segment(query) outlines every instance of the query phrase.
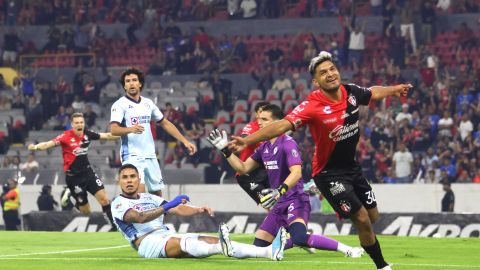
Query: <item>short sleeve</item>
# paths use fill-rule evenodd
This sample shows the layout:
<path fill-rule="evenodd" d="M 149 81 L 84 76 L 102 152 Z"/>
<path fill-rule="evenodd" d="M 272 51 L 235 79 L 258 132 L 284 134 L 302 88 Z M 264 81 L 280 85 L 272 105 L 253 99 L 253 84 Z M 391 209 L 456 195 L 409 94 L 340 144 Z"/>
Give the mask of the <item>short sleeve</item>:
<path fill-rule="evenodd" d="M 263 164 L 263 160 L 261 156 L 261 152 L 263 148 L 263 143 L 262 145 L 258 147 L 250 157 L 251 158 L 255 161 L 260 164 Z"/>
<path fill-rule="evenodd" d="M 152 114 L 152 119 L 156 122 L 160 122 L 164 119 L 164 115 L 163 114 L 157 106 L 152 102 L 153 107 Z"/>
<path fill-rule="evenodd" d="M 252 130 L 253 130 L 251 123 L 248 123 L 248 124 L 244 126 L 241 132 L 242 137 L 243 136 L 247 136 L 251 134 L 252 134 Z"/>
<path fill-rule="evenodd" d="M 121 197 L 118 197 L 114 199 L 114 200 L 111 204 L 111 210 L 113 218 L 116 219 L 123 221 L 124 221 L 124 217 L 127 211 L 131 209 L 132 209 L 126 201 L 121 200 Z"/>
<path fill-rule="evenodd" d="M 124 116 L 124 111 L 121 105 L 120 104 L 118 101 L 114 103 L 111 108 L 111 112 L 110 123 L 115 122 L 119 124 L 123 122 Z"/>
<path fill-rule="evenodd" d="M 284 150 L 286 157 L 288 167 L 290 167 L 296 165 L 302 165 L 302 161 L 299 149 L 295 141 L 291 140 L 288 140 L 284 145 Z"/>
<path fill-rule="evenodd" d="M 86 135 L 88 135 L 89 139 L 92 140 L 99 140 L 100 138 L 100 134 L 97 132 L 89 130 L 86 130 Z"/>
<path fill-rule="evenodd" d="M 354 96 L 357 101 L 359 105 L 368 105 L 371 99 L 372 94 L 370 88 L 362 87 L 359 86 L 355 84 L 346 84 L 345 87 L 347 91 L 349 94 Z"/>
<path fill-rule="evenodd" d="M 286 116 L 283 118 L 287 120 L 295 127 L 293 128 L 297 129 L 310 121 L 312 117 L 311 114 L 311 107 L 310 109 L 311 103 L 308 101 L 304 101 L 300 104 Z"/>
<path fill-rule="evenodd" d="M 63 141 L 66 135 L 64 134 L 66 133 L 63 133 L 59 135 L 53 139 L 52 140 L 54 143 L 58 145 L 58 144 L 62 144 Z"/>

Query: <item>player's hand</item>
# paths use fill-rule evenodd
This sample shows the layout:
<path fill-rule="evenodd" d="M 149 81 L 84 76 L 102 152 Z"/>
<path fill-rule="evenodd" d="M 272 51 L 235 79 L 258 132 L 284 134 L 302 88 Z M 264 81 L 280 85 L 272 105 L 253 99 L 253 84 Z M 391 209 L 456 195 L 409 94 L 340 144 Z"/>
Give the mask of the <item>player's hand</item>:
<path fill-rule="evenodd" d="M 197 151 L 197 147 L 193 144 L 188 141 L 183 145 L 187 148 L 187 149 L 189 153 L 189 155 L 192 155 L 196 153 Z"/>
<path fill-rule="evenodd" d="M 229 149 L 230 149 L 234 152 L 239 152 L 243 150 L 247 147 L 246 141 L 244 137 L 236 136 L 232 136 L 232 140 L 229 143 Z"/>
<path fill-rule="evenodd" d="M 164 211 L 165 212 L 166 212 L 172 208 L 173 208 L 181 204 L 185 204 L 189 201 L 190 201 L 189 197 L 186 195 L 178 195 L 172 200 L 168 202 L 163 205 Z"/>
<path fill-rule="evenodd" d="M 277 189 L 265 189 L 261 191 L 260 204 L 262 207 L 268 210 L 269 210 L 275 206 L 278 201 L 278 200 L 280 197 L 280 195 Z"/>
<path fill-rule="evenodd" d="M 33 151 L 37 150 L 37 148 L 35 146 L 37 145 L 33 144 L 29 144 L 28 146 L 28 150 Z"/>
<path fill-rule="evenodd" d="M 413 86 L 412 84 L 399 84 L 394 86 L 395 88 L 396 94 L 397 96 L 401 96 L 406 97 L 410 88 L 414 87 Z"/>
<path fill-rule="evenodd" d="M 228 138 L 225 130 L 221 130 L 223 131 L 221 132 L 217 129 L 213 130 L 212 130 L 207 138 L 207 141 L 218 150 L 222 152 L 227 159 L 231 154 L 231 152 L 228 148 Z"/>
<path fill-rule="evenodd" d="M 211 217 L 215 216 L 214 215 L 214 213 L 213 209 L 207 206 L 203 206 L 205 207 L 200 207 L 199 209 L 199 213 L 206 213 Z"/>
<path fill-rule="evenodd" d="M 143 132 L 145 128 L 141 125 L 136 125 L 131 127 L 130 128 L 130 132 L 135 134 L 139 134 L 143 133 Z"/>

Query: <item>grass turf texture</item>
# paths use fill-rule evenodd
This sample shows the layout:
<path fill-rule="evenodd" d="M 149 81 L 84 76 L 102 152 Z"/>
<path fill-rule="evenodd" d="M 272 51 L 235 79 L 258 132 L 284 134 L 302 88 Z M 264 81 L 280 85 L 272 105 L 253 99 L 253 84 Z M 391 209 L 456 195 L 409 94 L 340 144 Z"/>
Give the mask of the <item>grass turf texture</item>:
<path fill-rule="evenodd" d="M 228 269 L 251 270 L 255 269 L 296 270 L 304 269 L 341 270 L 352 270 L 375 269 L 374 264 L 367 255 L 359 259 L 346 258 L 336 252 L 318 251 L 314 254 L 310 254 L 299 248 L 295 248 L 285 251 L 285 260 L 278 262 L 273 262 L 266 259 L 248 259 L 240 260 L 219 255 L 202 259 L 145 259 L 138 257 L 137 253 L 131 248 L 119 233 L 72 233 L 50 232 L 0 232 L 0 269 L 44 269 L 48 270 L 103 269 L 127 270 L 138 269 L 146 270 L 151 269 L 189 269 Z M 381 245 L 387 261 L 394 264 L 393 270 L 440 269 L 452 270 L 457 269 L 480 269 L 480 238 L 420 238 L 408 237 L 380 236 Z M 335 236 L 334 238 L 350 245 L 358 246 L 358 239 L 354 236 Z M 232 234 L 232 239 L 240 242 L 251 243 L 254 235 L 239 235 Z"/>

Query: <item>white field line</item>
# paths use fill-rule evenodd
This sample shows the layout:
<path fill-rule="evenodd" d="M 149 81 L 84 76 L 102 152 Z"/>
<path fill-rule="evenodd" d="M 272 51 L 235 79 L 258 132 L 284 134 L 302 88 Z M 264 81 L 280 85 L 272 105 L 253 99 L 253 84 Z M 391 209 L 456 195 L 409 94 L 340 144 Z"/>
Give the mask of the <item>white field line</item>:
<path fill-rule="evenodd" d="M 122 248 L 127 247 L 132 247 L 129 245 L 121 245 L 119 246 L 103 247 L 99 248 L 81 249 L 74 250 L 54 251 L 48 252 L 28 253 L 18 254 L 0 255 L 0 259 L 16 257 L 22 256 L 41 255 L 59 254 L 72 253 L 86 252 L 90 251 L 105 250 Z"/>
<path fill-rule="evenodd" d="M 31 253 L 29 254 L 23 254 L 0 256 L 0 261 L 13 260 L 23 260 L 27 261 L 30 260 L 35 261 L 42 260 L 49 261 L 47 260 L 68 261 L 112 261 L 116 260 L 121 261 L 157 260 L 158 259 L 146 259 L 139 257 L 82 257 L 76 258 L 54 257 L 12 257 L 13 256 L 38 255 L 40 254 Z M 327 265 L 339 265 L 343 264 L 348 265 L 373 265 L 373 262 L 351 262 L 329 261 L 315 260 L 317 261 L 301 260 L 291 260 L 276 262 L 265 260 L 258 260 L 252 259 L 242 260 L 238 260 L 231 258 L 233 259 L 217 259 L 214 261 L 219 261 L 245 263 L 252 263 L 256 264 L 261 263 L 268 264 L 272 263 L 285 264 L 311 263 Z M 469 269 L 480 269 L 480 265 L 469 265 L 447 264 L 426 264 L 418 263 L 420 264 L 410 263 L 393 263 L 391 265 L 398 266 L 424 267 L 438 269 L 456 268 Z M 95 250 L 101 250 L 127 247 L 128 245 L 123 246 L 110 247 L 94 249 L 74 250 L 60 252 L 40 253 L 43 254 L 56 254 L 80 252 Z M 159 260 L 179 260 L 177 259 L 172 259 L 164 258 Z M 193 260 L 191 259 L 181 259 L 184 260 Z"/>

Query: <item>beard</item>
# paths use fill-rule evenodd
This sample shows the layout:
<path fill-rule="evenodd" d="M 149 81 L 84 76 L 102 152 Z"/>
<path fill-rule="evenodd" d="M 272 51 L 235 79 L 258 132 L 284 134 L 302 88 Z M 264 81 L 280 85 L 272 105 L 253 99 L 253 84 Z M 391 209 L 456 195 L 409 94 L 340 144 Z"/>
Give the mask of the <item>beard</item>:
<path fill-rule="evenodd" d="M 137 193 L 138 189 L 138 187 L 133 191 L 129 192 L 125 190 L 122 189 L 123 194 L 128 195 L 126 196 L 131 196 Z"/>

